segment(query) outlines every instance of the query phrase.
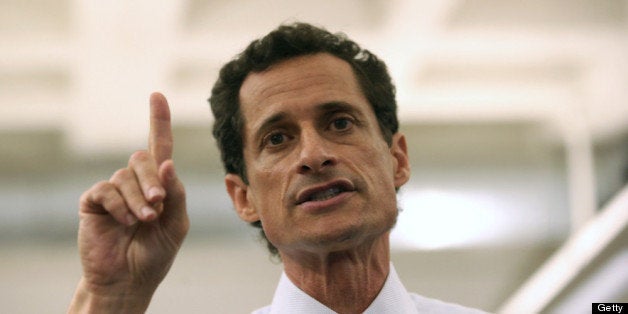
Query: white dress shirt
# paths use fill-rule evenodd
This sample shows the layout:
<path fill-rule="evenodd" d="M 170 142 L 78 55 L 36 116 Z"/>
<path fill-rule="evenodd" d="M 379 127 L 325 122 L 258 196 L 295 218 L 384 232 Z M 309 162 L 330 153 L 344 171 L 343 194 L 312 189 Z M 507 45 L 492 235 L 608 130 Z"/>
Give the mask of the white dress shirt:
<path fill-rule="evenodd" d="M 362 313 L 369 314 L 387 314 L 422 313 L 473 314 L 486 313 L 475 309 L 467 308 L 462 306 L 424 297 L 407 291 L 401 282 L 394 268 L 391 263 L 389 274 L 382 289 L 378 295 L 368 308 Z M 271 305 L 264 307 L 253 312 L 253 314 L 289 314 L 293 313 L 322 314 L 337 314 L 335 312 L 315 299 L 310 296 L 294 285 L 284 272 L 281 277 Z"/>

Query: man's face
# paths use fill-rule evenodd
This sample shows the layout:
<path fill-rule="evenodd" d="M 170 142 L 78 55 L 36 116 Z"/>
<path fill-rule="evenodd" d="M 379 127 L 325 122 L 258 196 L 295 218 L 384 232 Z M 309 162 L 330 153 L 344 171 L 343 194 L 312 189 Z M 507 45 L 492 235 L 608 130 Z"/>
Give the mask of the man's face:
<path fill-rule="evenodd" d="M 260 220 L 267 237 L 282 253 L 292 250 L 315 252 L 343 250 L 383 235 L 395 224 L 397 213 L 395 188 L 404 184 L 410 176 L 404 136 L 395 133 L 390 148 L 383 138 L 373 111 L 360 89 L 350 65 L 344 61 L 329 54 L 316 54 L 290 59 L 275 65 L 263 72 L 249 74 L 242 85 L 239 96 L 245 124 L 243 133 L 244 155 L 249 183 L 245 184 L 237 175 L 229 174 L 226 178 L 227 189 L 241 218 L 249 222 Z"/>

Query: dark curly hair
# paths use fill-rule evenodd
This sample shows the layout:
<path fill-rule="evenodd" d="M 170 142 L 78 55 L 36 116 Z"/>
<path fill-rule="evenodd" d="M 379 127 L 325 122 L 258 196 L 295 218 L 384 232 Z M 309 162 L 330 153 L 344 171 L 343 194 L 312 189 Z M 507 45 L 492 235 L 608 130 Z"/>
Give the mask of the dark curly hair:
<path fill-rule="evenodd" d="M 324 29 L 305 23 L 296 23 L 280 26 L 261 39 L 251 42 L 242 53 L 222 67 L 209 99 L 214 118 L 213 135 L 221 152 L 221 156 L 226 172 L 239 175 L 247 185 L 248 182 L 243 154 L 243 144 L 242 131 L 245 123 L 240 111 L 239 91 L 246 77 L 252 72 L 261 72 L 282 61 L 300 56 L 322 53 L 329 53 L 349 63 L 358 81 L 360 87 L 374 111 L 381 131 L 386 142 L 391 145 L 393 136 L 398 130 L 399 125 L 396 112 L 395 88 L 384 63 L 368 50 L 364 49 L 341 33 L 333 34 Z M 278 256 L 277 248 L 267 240 L 263 229 L 261 229 L 261 235 L 273 255 Z M 257 221 L 251 225 L 262 228 L 261 222 Z"/>

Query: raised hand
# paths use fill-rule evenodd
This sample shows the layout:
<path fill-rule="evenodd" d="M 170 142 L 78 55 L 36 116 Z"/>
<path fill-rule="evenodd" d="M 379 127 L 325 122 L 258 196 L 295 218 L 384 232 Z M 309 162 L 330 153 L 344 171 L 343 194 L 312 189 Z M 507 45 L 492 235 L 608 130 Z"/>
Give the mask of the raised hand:
<path fill-rule="evenodd" d="M 186 211 L 185 192 L 181 181 L 177 178 L 172 160 L 173 141 L 168 104 L 164 96 L 155 92 L 150 98 L 150 129 L 148 151 L 138 151 L 131 155 L 127 167 L 117 170 L 109 180 L 98 182 L 81 196 L 79 204 L 80 221 L 78 239 L 79 250 L 84 273 L 68 312 L 90 312 L 140 313 L 145 311 L 154 292 L 169 270 L 189 228 L 189 221 Z"/>

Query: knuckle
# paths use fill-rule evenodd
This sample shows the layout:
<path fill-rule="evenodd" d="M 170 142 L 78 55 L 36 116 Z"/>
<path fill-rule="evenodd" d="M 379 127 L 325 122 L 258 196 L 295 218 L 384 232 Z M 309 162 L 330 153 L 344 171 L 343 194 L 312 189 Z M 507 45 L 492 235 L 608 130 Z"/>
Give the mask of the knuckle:
<path fill-rule="evenodd" d="M 150 157 L 149 153 L 145 150 L 140 150 L 135 152 L 130 156 L 129 160 L 128 165 L 131 166 L 135 164 L 147 162 L 150 158 Z"/>
<path fill-rule="evenodd" d="M 105 181 L 101 181 L 93 185 L 93 186 L 89 189 L 82 194 L 79 200 L 79 207 L 91 207 L 92 204 L 102 204 L 106 199 L 106 197 L 111 188 L 109 182 Z"/>
<path fill-rule="evenodd" d="M 112 176 L 109 181 L 117 185 L 121 184 L 123 181 L 128 180 L 131 176 L 131 172 L 132 171 L 127 168 L 121 168 L 123 169 L 118 169 Z"/>
<path fill-rule="evenodd" d="M 111 187 L 110 186 L 109 182 L 103 180 L 94 184 L 93 187 L 89 190 L 86 192 L 94 191 L 94 192 L 98 191 L 107 190 Z"/>
<path fill-rule="evenodd" d="M 83 192 L 79 199 L 79 209 L 82 209 L 88 207 L 90 203 L 90 190 Z"/>

